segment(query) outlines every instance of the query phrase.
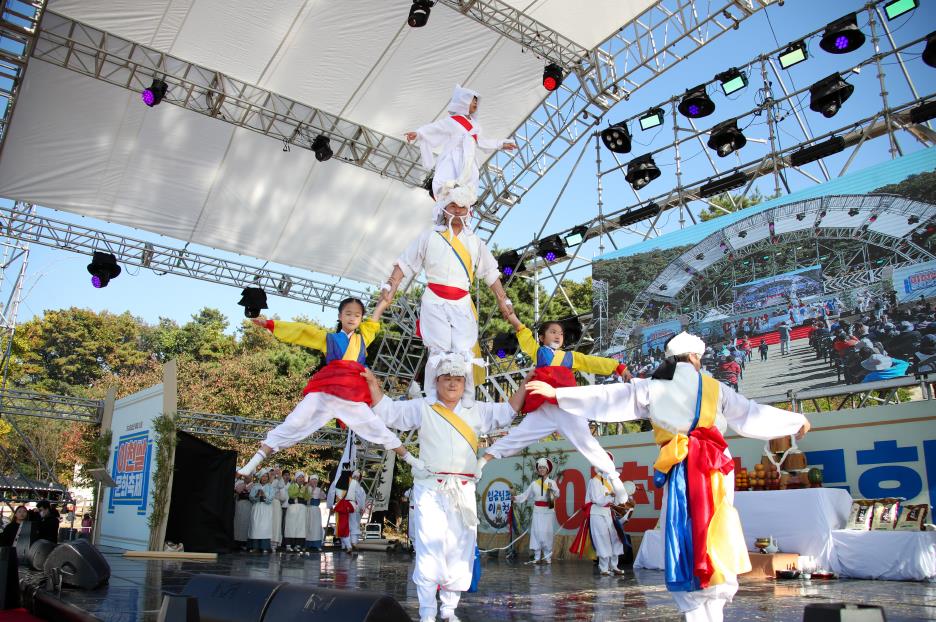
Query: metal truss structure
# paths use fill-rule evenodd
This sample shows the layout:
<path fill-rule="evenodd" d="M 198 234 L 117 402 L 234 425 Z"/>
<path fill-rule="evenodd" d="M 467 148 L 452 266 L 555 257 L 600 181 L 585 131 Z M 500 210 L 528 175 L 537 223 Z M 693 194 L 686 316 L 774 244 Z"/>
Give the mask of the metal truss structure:
<path fill-rule="evenodd" d="M 36 33 L 45 8 L 45 0 L 0 0 L 0 108 L 2 112 L 0 119 L 0 153 L 15 106 L 16 100 L 36 38 Z"/>
<path fill-rule="evenodd" d="M 773 0 L 738 0 L 704 3 L 693 0 L 659 0 L 587 54 L 565 66 L 571 73 L 559 88 L 542 103 L 513 134 L 519 149 L 511 153 L 497 152 L 481 171 L 480 205 L 477 212 L 481 220 L 477 228 L 480 235 L 489 241 L 513 207 L 582 137 L 587 136 L 613 106 L 727 32 L 737 29 L 742 22 L 770 4 Z M 527 28 L 518 20 L 494 29 L 523 45 Z M 563 52 L 556 46 L 531 43 L 526 47 L 554 62 L 562 64 Z M 496 21 L 493 3 L 481 2 L 479 11 L 488 15 L 476 20 L 492 28 L 490 21 Z M 459 5 L 473 2 L 444 2 Z"/>
<path fill-rule="evenodd" d="M 420 164 L 419 149 L 399 139 L 213 70 L 164 53 L 113 34 L 72 20 L 47 10 L 32 55 L 37 59 L 137 92 L 149 87 L 154 78 L 162 78 L 170 87 L 163 101 L 274 138 L 290 145 L 312 150 L 312 143 L 316 136 L 324 134 L 331 140 L 334 157 L 386 177 L 414 186 L 421 185 L 429 173 Z"/>

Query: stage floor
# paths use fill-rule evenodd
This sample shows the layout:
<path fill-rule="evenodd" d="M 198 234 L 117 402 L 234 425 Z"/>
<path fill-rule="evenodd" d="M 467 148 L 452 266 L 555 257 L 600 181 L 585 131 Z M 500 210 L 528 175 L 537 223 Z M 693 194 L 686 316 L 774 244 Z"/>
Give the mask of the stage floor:
<path fill-rule="evenodd" d="M 331 552 L 306 556 L 232 554 L 220 556 L 217 563 L 127 560 L 116 551 L 104 551 L 113 573 L 109 586 L 93 591 L 63 590 L 63 599 L 109 622 L 155 621 L 163 593 L 179 593 L 192 574 L 209 573 L 353 589 L 357 588 L 389 593 L 399 600 L 415 620 L 419 611 L 416 593 L 408 579 L 412 570 L 412 557 L 405 553 L 388 554 L 369 551 L 351 555 Z M 464 595 L 457 612 L 463 622 L 607 620 L 677 620 L 681 619 L 663 585 L 662 572 L 639 570 L 618 578 L 596 576 L 590 563 L 556 562 L 549 566 L 522 565 L 491 559 L 485 561 L 479 593 Z M 880 581 L 838 580 L 834 581 L 743 583 L 725 619 L 801 621 L 804 605 L 817 602 L 851 602 L 883 605 L 889 622 L 936 619 L 936 584 Z"/>

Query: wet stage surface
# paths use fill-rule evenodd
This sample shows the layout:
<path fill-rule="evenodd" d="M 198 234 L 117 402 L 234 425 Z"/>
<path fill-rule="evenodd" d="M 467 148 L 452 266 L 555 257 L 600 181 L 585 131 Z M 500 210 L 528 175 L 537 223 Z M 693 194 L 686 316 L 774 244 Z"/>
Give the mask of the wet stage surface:
<path fill-rule="evenodd" d="M 364 552 L 353 555 L 329 552 L 305 557 L 293 555 L 252 555 L 243 553 L 219 556 L 218 562 L 154 561 L 124 559 L 118 552 L 104 551 L 112 571 L 110 585 L 95 591 L 64 590 L 62 598 L 108 622 L 155 622 L 163 593 L 179 593 L 193 574 L 207 573 L 282 581 L 345 589 L 363 589 L 388 593 L 397 598 L 414 619 L 418 619 L 418 604 L 415 589 L 408 580 L 412 570 L 412 557 L 405 553 Z M 463 622 L 538 621 L 681 620 L 664 586 L 661 571 L 632 570 L 622 577 L 599 577 L 589 563 L 556 561 L 550 566 L 534 566 L 489 559 L 485 561 L 479 592 L 464 595 L 456 613 Z M 734 602 L 726 608 L 726 620 L 801 620 L 804 605 L 817 602 L 849 602 L 882 605 L 889 622 L 928 619 L 936 619 L 936 584 L 882 581 L 838 580 L 742 583 Z"/>

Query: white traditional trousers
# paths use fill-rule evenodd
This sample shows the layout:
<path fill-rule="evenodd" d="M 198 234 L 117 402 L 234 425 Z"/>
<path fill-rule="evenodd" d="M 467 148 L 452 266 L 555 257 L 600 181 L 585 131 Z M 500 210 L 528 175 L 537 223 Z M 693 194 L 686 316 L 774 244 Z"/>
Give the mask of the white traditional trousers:
<path fill-rule="evenodd" d="M 413 580 L 418 590 L 420 618 L 430 617 L 434 619 L 437 611 L 436 593 L 438 588 L 441 601 L 441 616 L 445 618 L 452 617 L 462 592 L 470 588 L 476 542 L 476 527 L 467 527 L 464 523 L 457 505 L 451 497 L 441 490 L 427 488 L 417 484 L 413 490 L 414 509 L 410 512 L 410 520 L 414 522 L 416 536 L 414 544 L 416 554 Z"/>
<path fill-rule="evenodd" d="M 345 400 L 326 393 L 314 392 L 306 395 L 280 425 L 270 431 L 263 443 L 276 451 L 294 446 L 318 430 L 334 418 L 339 418 L 356 433 L 367 441 L 382 445 L 390 451 L 401 445 L 401 441 L 373 412 L 367 404 Z"/>
<path fill-rule="evenodd" d="M 500 438 L 484 452 L 499 458 L 510 457 L 519 454 L 522 450 L 557 431 L 565 438 L 598 470 L 605 476 L 619 476 L 613 461 L 592 434 L 589 428 L 587 419 L 567 413 L 554 404 L 546 403 L 539 408 L 525 415 L 519 424 L 511 428 L 508 434 Z"/>
<path fill-rule="evenodd" d="M 590 517 L 590 531 L 593 547 L 599 560 L 599 570 L 603 572 L 610 571 L 616 566 L 616 556 L 623 554 L 623 546 L 613 524 L 609 509 L 592 506 Z"/>
<path fill-rule="evenodd" d="M 471 309 L 470 300 L 467 296 L 461 300 L 451 304 L 428 301 L 424 295 L 421 303 L 419 322 L 421 338 L 430 352 L 426 363 L 424 389 L 428 398 L 432 399 L 436 398 L 436 371 L 442 355 L 446 353 L 455 353 L 464 357 L 466 361 L 471 361 L 473 356 L 471 351 L 478 339 L 478 324 Z M 465 396 L 474 397 L 474 383 L 472 374 L 468 374 L 466 381 Z"/>
<path fill-rule="evenodd" d="M 529 548 L 536 553 L 536 559 L 551 559 L 554 538 L 555 518 L 554 510 L 548 508 L 534 507 L 531 522 Z"/>

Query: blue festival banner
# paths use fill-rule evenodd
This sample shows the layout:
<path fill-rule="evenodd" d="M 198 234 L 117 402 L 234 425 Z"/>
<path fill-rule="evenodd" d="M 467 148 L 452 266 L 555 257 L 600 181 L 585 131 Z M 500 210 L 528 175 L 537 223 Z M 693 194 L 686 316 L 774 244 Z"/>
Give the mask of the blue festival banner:
<path fill-rule="evenodd" d="M 147 510 L 152 452 L 152 442 L 149 437 L 149 431 L 146 430 L 125 435 L 119 438 L 114 456 L 111 474 L 117 485 L 109 491 L 108 513 L 113 513 L 116 505 L 137 506 L 137 514 L 144 515 Z"/>

